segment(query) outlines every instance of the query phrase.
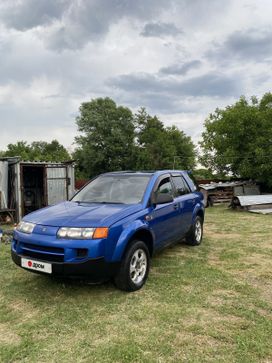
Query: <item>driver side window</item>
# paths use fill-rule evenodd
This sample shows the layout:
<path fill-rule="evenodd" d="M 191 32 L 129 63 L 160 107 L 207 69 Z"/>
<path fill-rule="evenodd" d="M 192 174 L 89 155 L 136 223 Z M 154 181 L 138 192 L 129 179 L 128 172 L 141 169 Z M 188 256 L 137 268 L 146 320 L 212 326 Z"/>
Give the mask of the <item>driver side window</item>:
<path fill-rule="evenodd" d="M 173 190 L 171 182 L 169 177 L 168 177 L 166 178 L 165 178 L 160 182 L 156 192 L 159 193 L 170 193 L 168 194 L 173 195 Z"/>

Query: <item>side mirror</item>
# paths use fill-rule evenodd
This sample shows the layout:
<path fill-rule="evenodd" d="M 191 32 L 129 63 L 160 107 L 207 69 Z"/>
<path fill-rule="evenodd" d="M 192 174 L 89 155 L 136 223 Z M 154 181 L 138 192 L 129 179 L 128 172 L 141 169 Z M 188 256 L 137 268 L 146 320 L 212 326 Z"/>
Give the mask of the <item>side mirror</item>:
<path fill-rule="evenodd" d="M 156 205 L 159 204 L 164 204 L 173 202 L 173 198 L 171 194 L 167 193 L 160 193 L 156 194 L 156 192 L 153 196 L 152 201 L 152 203 Z"/>

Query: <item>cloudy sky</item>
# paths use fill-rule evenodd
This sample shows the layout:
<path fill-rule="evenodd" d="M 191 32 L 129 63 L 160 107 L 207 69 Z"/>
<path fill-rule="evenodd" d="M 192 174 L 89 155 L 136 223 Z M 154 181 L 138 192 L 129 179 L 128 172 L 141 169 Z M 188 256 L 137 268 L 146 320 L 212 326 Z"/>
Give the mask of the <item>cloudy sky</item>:
<path fill-rule="evenodd" d="M 94 98 L 109 96 L 119 104 L 125 105 L 135 110 L 144 105 L 151 114 L 156 114 L 166 125 L 175 124 L 196 141 L 200 138 L 204 120 L 217 106 L 222 107 L 234 102 L 241 94 L 260 96 L 271 89 L 272 39 L 272 2 L 267 0 L 77 0 L 0 0 L 0 150 L 4 150 L 8 142 L 42 140 L 50 141 L 55 138 L 70 148 L 77 132 L 75 120 L 81 102 Z"/>

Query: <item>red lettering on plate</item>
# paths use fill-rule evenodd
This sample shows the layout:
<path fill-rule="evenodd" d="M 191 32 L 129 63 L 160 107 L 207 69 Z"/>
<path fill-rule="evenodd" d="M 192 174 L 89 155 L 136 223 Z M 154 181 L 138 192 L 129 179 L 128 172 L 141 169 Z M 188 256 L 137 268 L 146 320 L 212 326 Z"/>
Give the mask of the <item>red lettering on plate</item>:
<path fill-rule="evenodd" d="M 28 266 L 31 267 L 32 267 L 32 262 L 30 261 L 28 261 Z"/>

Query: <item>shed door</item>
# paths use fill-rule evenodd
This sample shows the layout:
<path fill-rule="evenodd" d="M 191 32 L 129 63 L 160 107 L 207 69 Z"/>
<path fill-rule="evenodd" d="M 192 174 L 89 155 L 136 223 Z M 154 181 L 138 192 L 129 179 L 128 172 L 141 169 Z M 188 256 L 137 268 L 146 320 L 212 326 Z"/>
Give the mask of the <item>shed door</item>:
<path fill-rule="evenodd" d="M 65 166 L 62 167 L 46 166 L 46 172 L 47 178 L 46 176 L 47 188 L 47 201 L 48 205 L 52 205 L 62 201 L 64 201 L 68 199 L 68 195 L 67 174 L 67 170 Z"/>

